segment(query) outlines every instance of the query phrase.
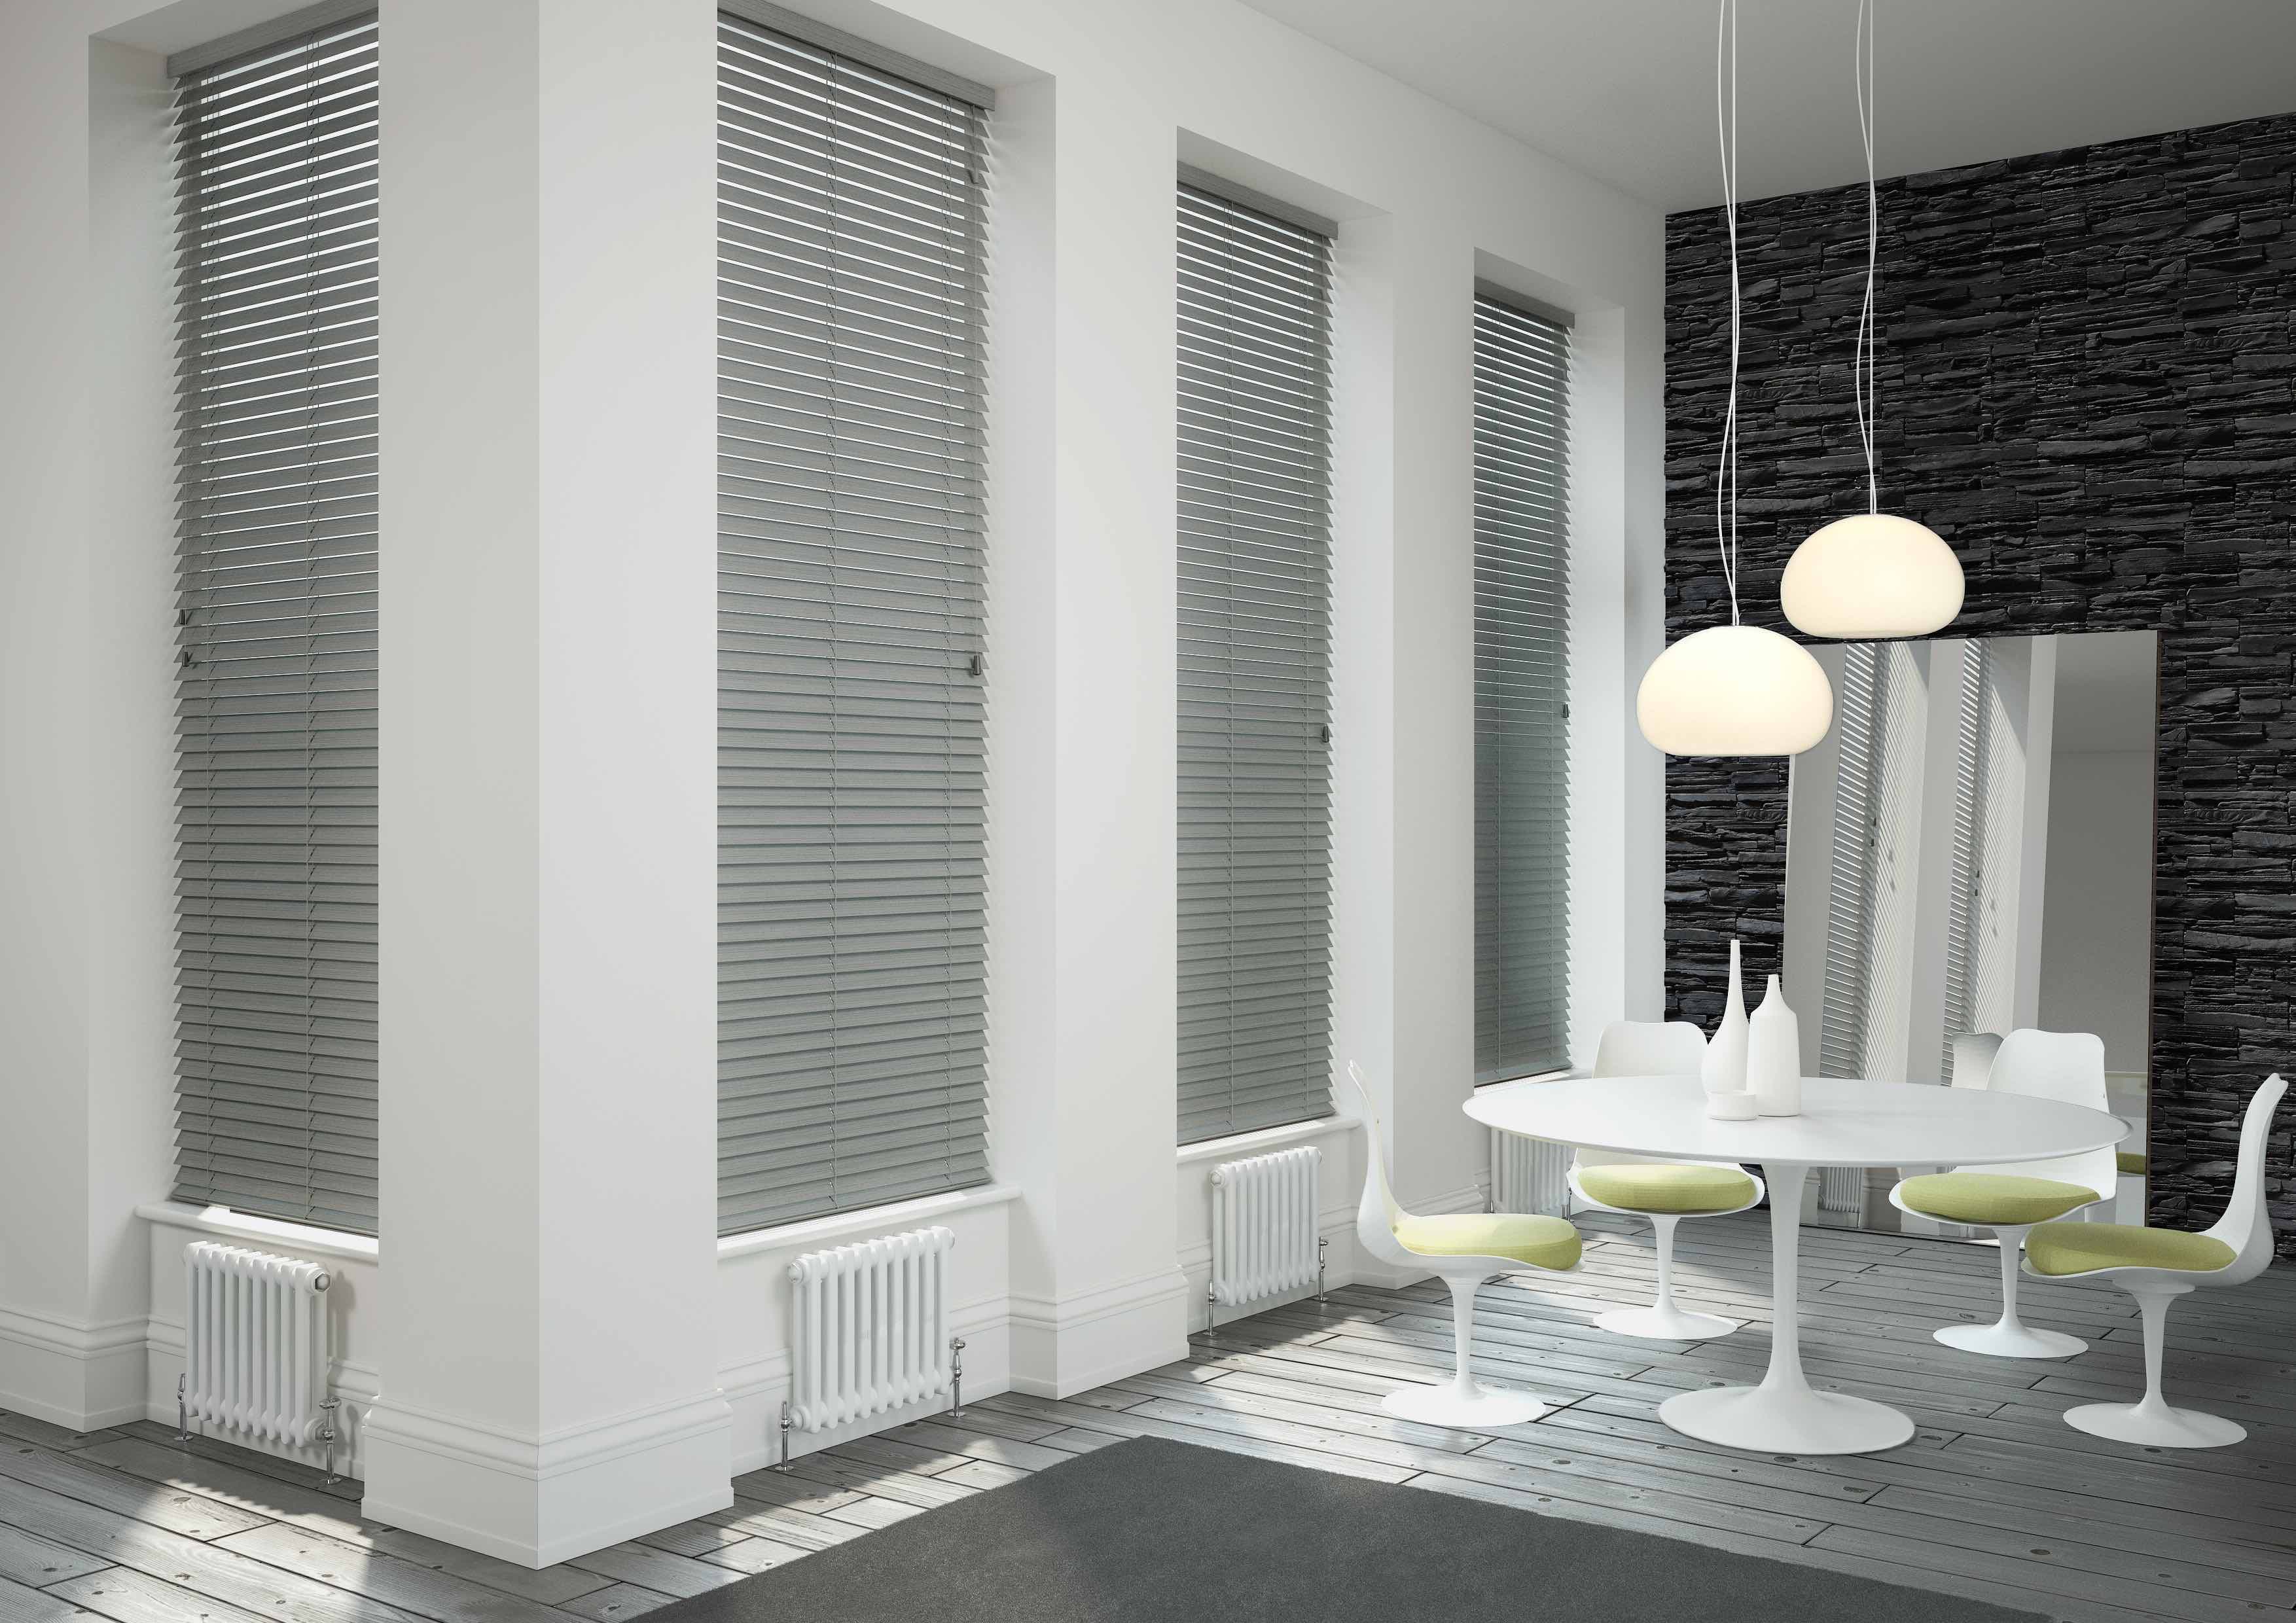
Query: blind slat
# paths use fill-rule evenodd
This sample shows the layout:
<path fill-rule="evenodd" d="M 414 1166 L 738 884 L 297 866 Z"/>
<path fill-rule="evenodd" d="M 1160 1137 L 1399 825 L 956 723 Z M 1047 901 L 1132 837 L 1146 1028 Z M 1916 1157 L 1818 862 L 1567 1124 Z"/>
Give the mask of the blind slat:
<path fill-rule="evenodd" d="M 1178 191 L 1178 1137 L 1181 1143 L 1331 1115 L 1330 549 L 1330 241 L 1320 234 L 1183 183 Z"/>
<path fill-rule="evenodd" d="M 370 1234 L 375 1234 L 375 947 L 376 291 L 377 25 L 372 12 L 254 46 L 178 77 L 176 121 L 178 430 L 176 1199 Z"/>
<path fill-rule="evenodd" d="M 1473 482 L 1475 682 L 1475 1079 L 1479 1085 L 1560 1069 L 1568 1064 L 1568 618 L 1566 471 L 1569 329 L 1508 301 L 1480 291 L 1473 301 Z"/>
<path fill-rule="evenodd" d="M 724 1234 L 986 1182 L 986 734 L 978 657 L 983 652 L 984 119 L 974 104 L 724 12 L 719 15 L 719 294 L 718 1215 Z"/>

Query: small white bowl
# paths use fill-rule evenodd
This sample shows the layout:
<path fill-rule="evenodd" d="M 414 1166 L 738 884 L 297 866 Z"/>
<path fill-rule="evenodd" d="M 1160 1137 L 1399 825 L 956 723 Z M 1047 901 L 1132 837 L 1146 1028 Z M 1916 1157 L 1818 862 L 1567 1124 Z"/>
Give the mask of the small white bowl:
<path fill-rule="evenodd" d="M 1753 1094 L 1747 1090 L 1732 1090 L 1708 1094 L 1706 1113 L 1711 1118 L 1727 1120 L 1751 1120 L 1758 1117 L 1758 1102 Z"/>

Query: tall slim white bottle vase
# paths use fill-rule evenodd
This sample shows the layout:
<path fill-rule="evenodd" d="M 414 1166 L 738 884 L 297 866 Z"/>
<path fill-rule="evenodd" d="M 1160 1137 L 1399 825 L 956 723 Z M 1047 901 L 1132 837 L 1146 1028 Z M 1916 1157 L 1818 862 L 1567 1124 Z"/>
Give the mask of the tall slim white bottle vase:
<path fill-rule="evenodd" d="M 1708 1094 L 1742 1091 L 1746 1088 L 1749 1021 L 1741 987 L 1740 942 L 1734 939 L 1730 946 L 1729 981 L 1724 1014 L 1706 1048 L 1701 1071 L 1702 1084 Z"/>
<path fill-rule="evenodd" d="M 1769 976 L 1765 998 L 1748 1021 L 1746 1069 L 1748 1087 L 1755 1098 L 1759 1113 L 1764 1116 L 1793 1116 L 1800 1114 L 1800 1085 L 1798 1018 L 1783 998 L 1779 976 Z"/>

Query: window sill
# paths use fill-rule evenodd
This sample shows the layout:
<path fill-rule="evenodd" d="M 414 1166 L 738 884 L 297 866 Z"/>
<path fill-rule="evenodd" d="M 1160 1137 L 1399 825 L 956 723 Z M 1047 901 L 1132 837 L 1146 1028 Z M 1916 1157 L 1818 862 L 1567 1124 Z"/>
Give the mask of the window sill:
<path fill-rule="evenodd" d="M 1177 1163 L 1182 1167 L 1242 1155 L 1265 1153 L 1319 1139 L 1346 1135 L 1360 1126 L 1360 1119 L 1345 1112 L 1305 1122 L 1284 1125 L 1203 1141 L 1177 1148 Z"/>
<path fill-rule="evenodd" d="M 720 1262 L 762 1252 L 814 1247 L 917 1225 L 955 1213 L 1002 1205 L 1017 1200 L 1021 1191 L 1013 1184 L 990 1184 L 722 1237 L 717 1241 L 717 1255 Z"/>
<path fill-rule="evenodd" d="M 1477 1089 L 1511 1086 L 1520 1083 L 1542 1083 L 1589 1078 L 1591 1071 L 1584 1067 L 1569 1067 L 1518 1077 L 1499 1078 L 1474 1085 Z"/>
<path fill-rule="evenodd" d="M 240 1213 L 220 1206 L 199 1208 L 171 1201 L 141 1204 L 135 1209 L 136 1216 L 157 1225 L 189 1229 L 228 1239 L 275 1245 L 296 1251 L 369 1262 L 379 1262 L 379 1242 L 373 1238 L 287 1221 Z"/>

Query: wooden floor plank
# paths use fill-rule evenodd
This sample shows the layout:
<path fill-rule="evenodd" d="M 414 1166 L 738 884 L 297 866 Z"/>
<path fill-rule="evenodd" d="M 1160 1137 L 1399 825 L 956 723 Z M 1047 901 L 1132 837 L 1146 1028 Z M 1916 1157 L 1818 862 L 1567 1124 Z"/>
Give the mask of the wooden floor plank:
<path fill-rule="evenodd" d="M 112 1563 L 65 1545 L 59 1544 L 11 1526 L 0 1525 L 0 1577 L 29 1587 L 38 1588 L 102 1570 Z"/>
<path fill-rule="evenodd" d="M 415 1615 L 375 1599 L 281 1570 L 263 1561 L 10 1479 L 0 1480 L 0 1521 L 267 1617 L 289 1619 L 294 1623 L 401 1623 Z"/>
<path fill-rule="evenodd" d="M 618 1623 L 668 1604 L 677 1598 L 634 1585 L 616 1583 L 567 1602 L 561 1610 L 597 1623 Z"/>
<path fill-rule="evenodd" d="M 47 1592 L 119 1623 L 258 1623 L 257 1615 L 128 1568 L 111 1565 L 96 1573 L 51 1586 Z"/>
<path fill-rule="evenodd" d="M 51 1454 L 39 1448 L 0 1448 L 0 1476 L 93 1504 L 193 1538 L 209 1539 L 264 1524 L 266 1517 L 212 1498 L 87 1463 L 75 1455 Z"/>
<path fill-rule="evenodd" d="M 743 1574 L 730 1568 L 675 1553 L 632 1540 L 575 1558 L 570 1564 L 655 1592 L 681 1598 L 700 1594 L 740 1580 Z"/>
<path fill-rule="evenodd" d="M 216 1544 L 290 1572 L 372 1597 L 439 1623 L 563 1623 L 554 1611 L 543 1604 L 364 1545 L 331 1538 L 301 1527 L 282 1523 L 231 1536 Z"/>
<path fill-rule="evenodd" d="M 83 1615 L 80 1606 L 61 1596 L 0 1577 L 0 1623 L 57 1623 Z"/>

